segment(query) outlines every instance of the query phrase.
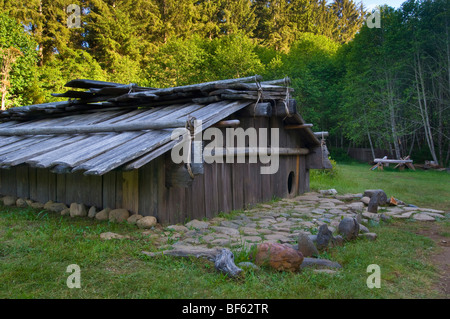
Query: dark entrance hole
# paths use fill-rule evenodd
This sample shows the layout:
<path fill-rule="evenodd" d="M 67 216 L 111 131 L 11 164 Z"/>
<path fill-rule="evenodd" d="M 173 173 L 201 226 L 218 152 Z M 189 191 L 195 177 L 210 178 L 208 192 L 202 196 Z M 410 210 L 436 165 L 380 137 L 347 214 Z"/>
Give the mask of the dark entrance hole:
<path fill-rule="evenodd" d="M 288 193 L 291 194 L 293 193 L 293 183 L 295 178 L 295 174 L 292 170 L 289 174 L 288 179 Z"/>

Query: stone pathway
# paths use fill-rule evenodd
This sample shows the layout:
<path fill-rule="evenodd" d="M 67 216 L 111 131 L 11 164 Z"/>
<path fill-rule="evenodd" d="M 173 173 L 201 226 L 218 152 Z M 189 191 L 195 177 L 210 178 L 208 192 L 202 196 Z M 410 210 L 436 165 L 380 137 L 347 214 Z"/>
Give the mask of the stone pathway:
<path fill-rule="evenodd" d="M 299 233 L 316 234 L 318 228 L 323 224 L 327 224 L 330 230 L 335 234 L 341 220 L 345 217 L 356 217 L 359 223 L 368 225 L 369 220 L 378 221 L 382 219 L 406 219 L 410 218 L 420 221 L 433 221 L 446 218 L 446 212 L 432 209 L 413 207 L 403 205 L 384 207 L 380 207 L 378 213 L 368 213 L 365 205 L 362 201 L 362 194 L 326 196 L 319 193 L 309 193 L 290 199 L 282 199 L 272 204 L 262 204 L 240 214 L 230 214 L 228 219 L 217 217 L 207 221 L 192 220 L 184 225 L 172 225 L 165 228 L 158 239 L 162 245 L 160 248 L 165 250 L 181 246 L 192 246 L 210 248 L 221 247 L 232 248 L 245 247 L 250 248 L 253 244 L 266 243 L 276 243 L 289 244 L 296 249 Z M 361 233 L 368 233 L 370 229 L 361 226 Z M 148 235 L 153 233 L 149 230 Z"/>

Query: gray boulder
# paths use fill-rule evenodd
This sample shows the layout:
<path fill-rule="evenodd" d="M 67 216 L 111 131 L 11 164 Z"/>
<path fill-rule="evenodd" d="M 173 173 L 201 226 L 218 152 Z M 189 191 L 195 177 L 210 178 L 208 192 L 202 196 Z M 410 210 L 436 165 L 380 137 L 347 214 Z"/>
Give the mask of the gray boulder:
<path fill-rule="evenodd" d="M 88 213 L 84 204 L 76 203 L 71 203 L 70 208 L 70 217 L 86 217 Z"/>
<path fill-rule="evenodd" d="M 2 199 L 4 205 L 7 206 L 12 206 L 16 204 L 17 198 L 18 197 L 12 196 L 4 196 Z"/>
<path fill-rule="evenodd" d="M 125 209 L 114 209 L 109 212 L 109 220 L 110 222 L 114 222 L 121 223 L 127 220 L 130 216 L 129 211 Z"/>
<path fill-rule="evenodd" d="M 371 199 L 375 197 L 376 199 L 376 203 L 380 206 L 386 205 L 388 203 L 388 199 L 386 193 L 381 189 L 377 189 L 373 190 L 367 190 L 364 192 L 364 196 L 367 197 L 369 197 Z"/>
<path fill-rule="evenodd" d="M 339 263 L 324 259 L 310 258 L 304 258 L 302 263 L 299 269 L 303 269 L 307 267 L 322 268 L 320 269 L 327 268 L 331 268 L 338 269 L 343 267 L 339 264 Z"/>
<path fill-rule="evenodd" d="M 359 224 L 356 219 L 356 218 L 349 217 L 345 217 L 340 223 L 338 227 L 338 232 L 342 235 L 345 240 L 351 240 L 355 239 L 358 235 L 359 231 Z"/>
<path fill-rule="evenodd" d="M 88 217 L 90 218 L 94 218 L 97 213 L 97 210 L 95 206 L 91 206 L 88 212 Z"/>
<path fill-rule="evenodd" d="M 306 257 L 316 256 L 320 254 L 319 253 L 314 243 L 309 236 L 309 235 L 303 232 L 299 232 L 298 243 L 298 250 Z"/>
<path fill-rule="evenodd" d="M 332 232 L 327 228 L 329 227 L 325 224 L 324 224 L 319 227 L 319 229 L 316 240 L 316 246 L 318 250 L 323 250 L 327 248 L 329 244 L 333 237 Z"/>

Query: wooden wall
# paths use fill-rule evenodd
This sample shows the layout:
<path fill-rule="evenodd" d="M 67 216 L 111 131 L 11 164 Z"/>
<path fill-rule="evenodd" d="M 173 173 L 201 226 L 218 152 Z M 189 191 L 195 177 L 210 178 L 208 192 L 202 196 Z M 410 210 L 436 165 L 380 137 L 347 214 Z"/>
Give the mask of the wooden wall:
<path fill-rule="evenodd" d="M 69 204 L 73 202 L 83 203 L 88 206 L 119 208 L 126 208 L 133 213 L 155 216 L 160 223 L 171 224 L 193 219 L 211 218 L 219 213 L 242 209 L 256 203 L 270 200 L 276 197 L 282 198 L 295 196 L 309 190 L 309 173 L 306 168 L 306 156 L 283 156 L 279 158 L 280 164 L 278 173 L 271 175 L 260 175 L 261 163 L 249 164 L 247 159 L 246 163 L 221 163 L 205 164 L 204 174 L 196 177 L 189 188 L 166 188 L 165 183 L 165 173 L 166 153 L 140 169 L 130 172 L 114 171 L 101 176 L 84 176 L 80 172 L 57 175 L 46 169 L 30 168 L 24 165 L 7 170 L 0 169 L 0 194 L 27 198 L 44 203 L 50 200 Z M 281 127 L 281 119 L 274 117 L 270 119 L 258 118 L 244 118 L 241 122 L 243 127 Z M 302 142 L 296 132 L 280 129 L 280 147 L 303 147 Z M 294 172 L 291 193 L 288 192 L 288 180 L 290 172 Z"/>

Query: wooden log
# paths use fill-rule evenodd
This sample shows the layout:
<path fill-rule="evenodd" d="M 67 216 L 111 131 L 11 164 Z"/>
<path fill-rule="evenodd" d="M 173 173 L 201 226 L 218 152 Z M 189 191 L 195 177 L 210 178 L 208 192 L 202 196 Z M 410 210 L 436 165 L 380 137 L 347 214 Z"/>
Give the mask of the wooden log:
<path fill-rule="evenodd" d="M 274 115 L 278 117 L 287 117 L 292 116 L 297 113 L 296 102 L 294 99 L 290 99 L 288 102 L 282 101 L 277 101 L 277 102 L 274 108 Z"/>
<path fill-rule="evenodd" d="M 287 78 L 275 80 L 269 81 L 264 81 L 260 83 L 263 85 L 280 85 L 289 86 L 291 83 L 291 79 L 289 77 L 285 77 Z"/>
<path fill-rule="evenodd" d="M 374 159 L 374 163 L 378 163 L 387 164 L 385 163 L 394 164 L 400 164 L 413 163 L 413 160 L 398 160 L 380 159 Z"/>
<path fill-rule="evenodd" d="M 216 256 L 215 261 L 215 268 L 219 271 L 225 274 L 229 275 L 233 277 L 237 276 L 243 271 L 235 265 L 234 260 L 234 256 L 232 252 L 228 249 L 225 248 L 221 250 L 221 252 Z"/>
<path fill-rule="evenodd" d="M 219 96 L 208 96 L 210 97 L 194 98 L 192 100 L 194 103 L 203 104 L 217 102 L 221 100 Z"/>
<path fill-rule="evenodd" d="M 65 87 L 80 88 L 86 89 L 93 88 L 114 87 L 123 86 L 124 84 L 109 82 L 92 80 L 84 79 L 77 79 L 69 81 L 65 85 Z"/>
<path fill-rule="evenodd" d="M 216 149 L 212 150 L 211 158 L 227 156 L 248 156 L 269 155 L 273 155 L 277 154 L 281 156 L 308 155 L 310 151 L 306 148 L 278 148 L 277 150 L 273 150 L 270 148 L 251 148 L 247 147 L 245 148 L 230 148 Z"/>
<path fill-rule="evenodd" d="M 241 117 L 271 117 L 272 115 L 272 104 L 270 103 L 259 103 L 257 104 L 255 103 L 250 105 L 242 110 L 238 112 L 238 116 Z"/>
<path fill-rule="evenodd" d="M 314 132 L 314 135 L 318 138 L 324 138 L 329 136 L 329 132 Z"/>
<path fill-rule="evenodd" d="M 174 120 L 164 121 L 160 120 L 158 121 L 147 121 L 138 123 L 128 124 L 92 125 L 78 126 L 71 126 L 37 127 L 0 129 L 0 135 L 10 136 L 29 135 L 38 135 L 61 134 L 82 134 L 106 132 L 121 132 L 130 131 L 153 130 L 185 127 L 186 120 Z"/>
<path fill-rule="evenodd" d="M 239 120 L 224 120 L 215 124 L 214 126 L 218 128 L 236 127 L 239 127 L 241 123 L 240 122 Z"/>
<path fill-rule="evenodd" d="M 309 128 L 313 127 L 313 124 L 303 124 L 301 125 L 288 125 L 284 126 L 284 129 L 289 130 L 293 130 Z"/>
<path fill-rule="evenodd" d="M 94 97 L 94 94 L 90 92 L 74 91 L 70 90 L 63 93 L 52 93 L 51 95 L 54 97 L 64 97 L 73 98 L 88 99 Z"/>

